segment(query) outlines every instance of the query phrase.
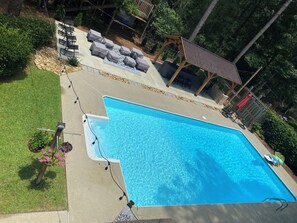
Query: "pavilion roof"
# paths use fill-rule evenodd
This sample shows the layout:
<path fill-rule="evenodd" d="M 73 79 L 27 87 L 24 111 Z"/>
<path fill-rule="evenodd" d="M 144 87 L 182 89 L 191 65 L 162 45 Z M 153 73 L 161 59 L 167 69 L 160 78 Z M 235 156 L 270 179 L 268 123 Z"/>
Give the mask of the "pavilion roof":
<path fill-rule="evenodd" d="M 238 72 L 237 68 L 235 64 L 215 54 L 198 45 L 193 43 L 186 39 L 180 36 L 183 49 L 183 53 L 185 58 L 185 61 L 190 64 L 198 67 L 209 72 L 216 74 L 221 77 L 228 80 L 241 85 L 242 83 L 241 79 Z"/>

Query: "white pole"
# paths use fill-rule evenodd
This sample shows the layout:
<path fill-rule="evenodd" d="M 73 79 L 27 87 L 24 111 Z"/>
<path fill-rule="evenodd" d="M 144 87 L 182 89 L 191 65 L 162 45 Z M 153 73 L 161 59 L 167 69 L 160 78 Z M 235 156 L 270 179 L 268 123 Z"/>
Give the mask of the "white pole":
<path fill-rule="evenodd" d="M 243 86 L 242 84 L 242 86 L 234 95 L 230 100 L 231 101 L 241 92 L 252 79 L 258 74 L 263 67 L 261 66 L 249 79 Z"/>

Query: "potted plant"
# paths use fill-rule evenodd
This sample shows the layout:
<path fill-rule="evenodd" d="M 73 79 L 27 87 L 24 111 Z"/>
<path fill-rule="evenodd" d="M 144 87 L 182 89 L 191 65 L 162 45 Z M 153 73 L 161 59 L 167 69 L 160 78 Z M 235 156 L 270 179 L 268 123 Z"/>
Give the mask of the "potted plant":
<path fill-rule="evenodd" d="M 29 139 L 28 143 L 28 147 L 30 151 L 35 153 L 39 152 L 48 145 L 50 144 L 52 138 L 48 132 L 44 131 L 38 131 L 33 134 L 33 136 Z"/>

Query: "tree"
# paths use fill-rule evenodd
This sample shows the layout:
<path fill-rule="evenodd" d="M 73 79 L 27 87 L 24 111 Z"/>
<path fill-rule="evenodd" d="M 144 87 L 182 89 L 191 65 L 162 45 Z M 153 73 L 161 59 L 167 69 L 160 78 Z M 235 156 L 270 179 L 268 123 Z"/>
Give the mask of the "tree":
<path fill-rule="evenodd" d="M 159 39 L 163 39 L 164 36 L 170 34 L 176 35 L 180 35 L 182 31 L 182 27 L 183 28 L 181 19 L 174 9 L 172 9 L 166 1 L 160 1 L 158 5 L 156 5 L 156 7 L 152 20 L 151 27 L 155 32 L 154 31 L 155 34 Z"/>
<path fill-rule="evenodd" d="M 23 0 L 9 0 L 7 9 L 7 13 L 8 15 L 19 16 L 21 11 Z"/>
<path fill-rule="evenodd" d="M 189 39 L 192 42 L 195 38 L 204 24 L 208 17 L 211 13 L 216 5 L 218 1 L 219 0 L 212 0 L 211 4 L 209 6 L 205 12 L 203 16 L 199 21 L 197 25 L 193 31 Z"/>
<path fill-rule="evenodd" d="M 238 61 L 247 51 L 257 40 L 272 24 L 281 14 L 289 5 L 293 0 L 287 0 L 284 4 L 278 11 L 269 21 L 254 37 L 244 48 L 237 56 L 233 61 L 234 63 L 238 62 Z"/>

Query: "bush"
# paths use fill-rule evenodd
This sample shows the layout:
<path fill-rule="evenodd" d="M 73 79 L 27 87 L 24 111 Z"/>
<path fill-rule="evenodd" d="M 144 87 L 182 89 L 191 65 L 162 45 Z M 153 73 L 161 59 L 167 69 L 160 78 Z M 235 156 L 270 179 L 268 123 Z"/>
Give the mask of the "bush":
<path fill-rule="evenodd" d="M 260 123 L 254 123 L 252 127 L 252 130 L 262 139 L 264 139 L 264 134 L 263 136 L 264 132 Z"/>
<path fill-rule="evenodd" d="M 285 157 L 286 158 L 286 162 L 290 168 L 294 171 L 295 175 L 297 172 L 297 134 L 292 127 L 282 120 L 281 119 L 277 114 L 271 112 L 269 113 L 268 113 L 263 123 L 262 128 L 264 132 L 263 132 L 266 142 L 273 148 L 277 151 L 281 152 Z"/>
<path fill-rule="evenodd" d="M 11 76 L 20 72 L 25 68 L 30 58 L 30 54 L 32 50 L 32 46 L 30 42 L 30 39 L 27 34 L 22 33 L 20 30 L 12 28 L 8 28 L 6 25 L 0 24 L 0 78 L 3 77 Z"/>
<path fill-rule="evenodd" d="M 288 117 L 288 121 L 287 121 L 289 125 L 293 127 L 295 130 L 296 132 L 297 130 L 297 120 L 294 118 L 290 116 Z"/>
<path fill-rule="evenodd" d="M 78 13 L 76 17 L 75 16 L 73 23 L 74 21 L 74 26 L 81 26 L 82 25 L 83 13 Z"/>
<path fill-rule="evenodd" d="M 74 57 L 68 57 L 68 63 L 72 66 L 78 67 L 77 66 L 79 65 L 79 61 L 77 57 L 73 56 Z"/>
<path fill-rule="evenodd" d="M 65 15 L 65 10 L 64 5 L 58 5 L 57 9 L 54 16 L 55 19 L 61 21 L 64 19 Z"/>
<path fill-rule="evenodd" d="M 0 18 L 0 24 L 5 24 L 9 27 L 16 28 L 20 29 L 21 32 L 28 35 L 32 44 L 35 49 L 40 48 L 44 46 L 46 46 L 50 44 L 54 33 L 55 31 L 55 24 L 47 21 L 43 19 L 30 17 L 16 17 L 1 15 Z"/>
<path fill-rule="evenodd" d="M 28 143 L 28 147 L 31 152 L 40 152 L 42 148 L 43 149 L 50 144 L 52 138 L 51 137 L 47 132 L 43 131 L 38 131 L 33 134 L 33 136 L 29 139 Z"/>
<path fill-rule="evenodd" d="M 164 62 L 168 57 L 169 53 L 170 52 L 166 51 L 162 54 L 162 58 L 161 58 Z"/>

